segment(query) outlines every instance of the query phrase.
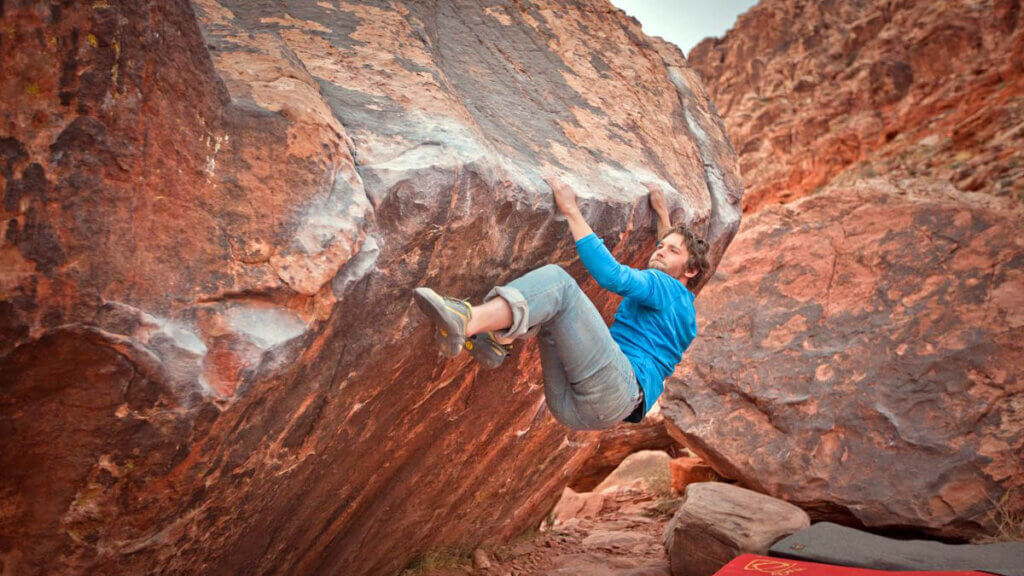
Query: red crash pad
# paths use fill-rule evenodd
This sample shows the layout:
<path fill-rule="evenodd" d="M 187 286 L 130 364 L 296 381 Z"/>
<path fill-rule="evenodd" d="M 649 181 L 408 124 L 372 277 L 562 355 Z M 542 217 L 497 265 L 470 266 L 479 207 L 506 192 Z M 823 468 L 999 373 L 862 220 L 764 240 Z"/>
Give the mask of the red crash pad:
<path fill-rule="evenodd" d="M 973 571 L 893 571 L 846 567 L 749 554 L 745 554 L 734 559 L 717 572 L 714 576 L 992 576 L 986 573 Z"/>

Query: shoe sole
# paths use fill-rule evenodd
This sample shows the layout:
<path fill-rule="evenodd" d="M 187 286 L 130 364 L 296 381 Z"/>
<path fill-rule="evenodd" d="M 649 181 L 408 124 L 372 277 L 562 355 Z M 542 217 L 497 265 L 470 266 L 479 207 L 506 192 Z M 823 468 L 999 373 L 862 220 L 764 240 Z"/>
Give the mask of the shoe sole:
<path fill-rule="evenodd" d="M 504 361 L 508 354 L 507 352 L 500 354 L 492 350 L 482 350 L 481 348 L 493 346 L 484 335 L 479 337 L 475 336 L 467 340 L 465 346 L 473 358 L 486 369 L 494 369 L 499 367 Z"/>
<path fill-rule="evenodd" d="M 451 328 L 447 318 L 441 311 L 446 308 L 443 298 L 431 289 L 422 287 L 414 289 L 414 299 L 418 307 L 435 325 L 435 336 L 441 349 L 441 354 L 449 358 L 457 356 L 462 349 L 461 343 L 456 348 L 456 343 L 450 341 Z"/>

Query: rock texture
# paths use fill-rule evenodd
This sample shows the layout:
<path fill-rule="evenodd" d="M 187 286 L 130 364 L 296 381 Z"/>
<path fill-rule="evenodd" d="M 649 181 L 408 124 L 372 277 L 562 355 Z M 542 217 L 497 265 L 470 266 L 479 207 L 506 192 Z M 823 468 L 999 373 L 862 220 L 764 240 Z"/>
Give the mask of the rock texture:
<path fill-rule="evenodd" d="M 557 504 L 550 513 L 553 523 L 563 522 L 573 518 L 593 518 L 600 514 L 604 505 L 605 495 L 599 492 L 588 492 L 578 493 L 566 486 Z"/>
<path fill-rule="evenodd" d="M 618 466 L 602 485 L 599 491 L 579 494 L 567 489 L 548 520 L 541 524 L 539 532 L 512 546 L 495 551 L 495 556 L 503 560 L 487 574 L 590 576 L 669 576 L 668 560 L 661 537 L 672 513 L 678 508 L 681 499 L 671 498 L 667 483 L 667 454 L 643 450 L 631 455 Z M 428 572 L 423 576 L 449 576 L 444 572 Z"/>
<path fill-rule="evenodd" d="M 622 487 L 604 492 L 604 508 L 595 517 L 575 518 L 552 526 L 542 525 L 541 530 L 506 546 L 494 550 L 493 556 L 496 560 L 489 571 L 481 574 L 536 576 L 670 576 L 669 563 L 662 541 L 662 535 L 669 518 L 656 494 L 647 489 L 647 482 L 635 482 L 630 488 Z M 453 569 L 426 570 L 423 576 L 460 576 L 467 573 L 460 566 Z"/>
<path fill-rule="evenodd" d="M 1018 203 L 985 195 L 959 192 L 947 183 L 915 180 L 892 183 L 876 180 L 833 188 L 791 204 L 768 208 L 748 218 L 717 274 L 701 297 L 702 334 L 687 353 L 688 359 L 670 382 L 661 407 L 671 431 L 718 471 L 758 491 L 788 500 L 817 517 L 876 528 L 915 529 L 954 539 L 975 536 L 996 530 L 995 503 L 1007 498 L 1004 513 L 1024 512 L 1024 380 L 1020 369 L 1024 355 L 1024 221 Z"/>
<path fill-rule="evenodd" d="M 1019 0 L 857 0 L 838 2 L 818 0 L 763 0 L 743 15 L 723 38 L 706 39 L 691 50 L 688 63 L 702 75 L 740 156 L 741 169 L 748 191 L 743 200 L 747 211 L 811 194 L 842 174 L 851 179 L 890 174 L 935 177 L 951 181 L 958 189 L 1024 198 L 1024 11 Z"/>
<path fill-rule="evenodd" d="M 618 487 L 627 487 L 634 486 L 638 483 L 644 483 L 652 491 L 667 495 L 671 494 L 671 479 L 669 465 L 671 458 L 666 452 L 658 450 L 641 450 L 631 454 L 593 490 L 601 492 Z"/>
<path fill-rule="evenodd" d="M 665 543 L 673 576 L 711 576 L 738 555 L 749 553 L 766 554 L 773 543 L 810 525 L 810 519 L 803 510 L 784 501 L 729 484 L 714 482 L 692 484 L 686 488 L 683 502 L 666 528 Z"/>
<path fill-rule="evenodd" d="M 638 263 L 654 241 L 642 179 L 666 185 L 678 219 L 693 223 L 720 256 L 738 224 L 741 188 L 734 155 L 696 77 L 673 47 L 641 35 L 639 25 L 602 1 L 494 4 L 464 1 L 388 2 L 169 2 L 2 2 L 0 36 L 0 239 L 0 565 L 4 573 L 343 573 L 351 575 L 393 573 L 423 550 L 447 545 L 471 550 L 486 539 L 500 540 L 538 523 L 595 446 L 596 435 L 567 433 L 544 409 L 536 351 L 528 346 L 497 372 L 479 373 L 467 358 L 440 362 L 408 293 L 417 284 L 477 299 L 491 286 L 551 260 L 569 264 L 575 252 L 540 177 L 542 170 L 563 170 L 582 193 L 585 214 L 623 261 Z M 597 302 L 609 313 L 615 302 L 603 295 Z"/>
<path fill-rule="evenodd" d="M 673 459 L 669 462 L 669 467 L 671 479 L 671 486 L 673 491 L 680 494 L 685 492 L 687 486 L 695 483 L 720 481 L 721 477 L 709 466 L 699 458 L 689 457 L 681 457 Z"/>

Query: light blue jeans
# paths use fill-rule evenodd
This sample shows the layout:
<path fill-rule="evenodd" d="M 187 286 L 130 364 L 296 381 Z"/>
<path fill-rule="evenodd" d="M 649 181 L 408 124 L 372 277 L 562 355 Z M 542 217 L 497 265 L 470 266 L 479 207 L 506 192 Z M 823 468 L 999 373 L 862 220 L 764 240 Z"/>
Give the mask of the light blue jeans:
<path fill-rule="evenodd" d="M 538 332 L 546 402 L 554 417 L 571 428 L 583 430 L 605 429 L 617 424 L 630 414 L 639 402 L 641 392 L 631 364 L 612 337 L 601 315 L 573 278 L 560 266 L 548 265 L 532 271 L 502 286 L 493 288 L 485 298 L 485 302 L 499 296 L 507 301 L 512 310 L 513 322 L 511 328 L 497 334 L 508 339 Z"/>

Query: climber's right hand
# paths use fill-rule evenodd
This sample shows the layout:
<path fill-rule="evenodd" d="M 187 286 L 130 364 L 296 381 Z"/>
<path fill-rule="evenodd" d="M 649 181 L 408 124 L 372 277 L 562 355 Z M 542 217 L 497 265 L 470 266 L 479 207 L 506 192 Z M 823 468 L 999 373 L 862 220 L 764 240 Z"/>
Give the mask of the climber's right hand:
<path fill-rule="evenodd" d="M 579 215 L 580 211 L 578 206 L 576 194 L 574 190 L 557 176 L 551 176 L 545 179 L 552 190 L 556 206 L 561 213 L 567 217 Z"/>

